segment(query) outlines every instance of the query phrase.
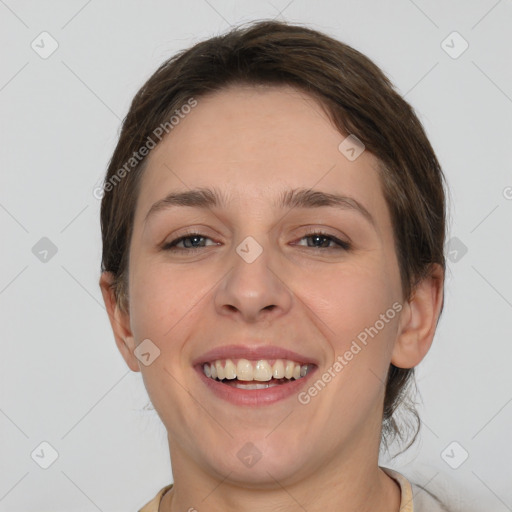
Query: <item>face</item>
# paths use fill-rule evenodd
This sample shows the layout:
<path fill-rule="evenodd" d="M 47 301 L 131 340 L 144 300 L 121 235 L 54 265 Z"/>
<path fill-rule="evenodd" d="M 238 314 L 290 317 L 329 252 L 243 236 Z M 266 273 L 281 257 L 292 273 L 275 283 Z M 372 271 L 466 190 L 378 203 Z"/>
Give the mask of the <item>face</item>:
<path fill-rule="evenodd" d="M 307 95 L 286 87 L 236 87 L 199 98 L 196 106 L 149 155 L 136 206 L 129 262 L 129 326 L 136 346 L 144 340 L 151 364 L 138 364 L 153 404 L 168 431 L 173 467 L 196 466 L 217 478 L 259 485 L 277 480 L 283 484 L 357 457 L 377 455 L 386 375 L 397 333 L 402 296 L 389 212 L 380 185 L 376 158 L 366 150 L 353 161 L 338 148 L 344 137 L 329 121 L 321 106 Z M 204 364 L 219 361 L 221 369 L 216 380 L 205 375 Z"/>

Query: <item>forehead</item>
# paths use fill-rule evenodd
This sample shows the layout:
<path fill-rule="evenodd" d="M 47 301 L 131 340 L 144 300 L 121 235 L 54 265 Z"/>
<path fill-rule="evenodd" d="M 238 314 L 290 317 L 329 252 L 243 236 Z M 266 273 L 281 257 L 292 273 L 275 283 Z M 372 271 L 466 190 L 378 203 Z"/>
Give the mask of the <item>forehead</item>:
<path fill-rule="evenodd" d="M 324 153 L 322 160 L 327 161 L 330 155 L 337 153 L 340 134 L 330 123 L 320 104 L 314 98 L 288 86 L 233 86 L 197 99 L 198 105 L 185 117 L 164 142 L 158 146 L 150 156 L 150 160 L 155 160 L 164 153 L 172 152 L 177 156 L 176 163 L 183 160 L 199 162 L 223 162 L 223 168 L 231 167 L 236 171 L 238 162 L 247 166 L 252 162 L 261 169 L 277 167 L 294 160 L 296 152 L 300 150 L 300 157 L 312 161 L 318 161 L 320 153 Z"/>
<path fill-rule="evenodd" d="M 366 150 L 354 161 L 348 160 L 338 149 L 345 136 L 331 122 L 321 104 L 311 96 L 287 86 L 232 86 L 217 92 L 197 98 L 197 106 L 181 119 L 166 138 L 149 154 L 140 192 L 139 203 L 141 210 L 148 210 L 152 204 L 173 190 L 184 190 L 195 187 L 212 187 L 225 190 L 228 196 L 238 201 L 273 200 L 272 194 L 279 195 L 291 188 L 309 188 L 352 195 L 362 202 L 367 202 L 379 215 L 379 209 L 386 208 L 381 191 L 376 158 Z"/>

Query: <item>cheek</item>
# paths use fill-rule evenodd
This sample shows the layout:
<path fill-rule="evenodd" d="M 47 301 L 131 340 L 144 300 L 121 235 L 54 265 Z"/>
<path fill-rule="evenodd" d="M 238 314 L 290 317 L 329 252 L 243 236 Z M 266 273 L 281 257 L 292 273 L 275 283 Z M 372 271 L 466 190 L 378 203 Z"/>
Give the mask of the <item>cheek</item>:
<path fill-rule="evenodd" d="M 183 349 L 195 328 L 201 321 L 201 300 L 211 290 L 211 281 L 198 270 L 177 270 L 164 262 L 146 257 L 144 261 L 134 258 L 133 271 L 130 275 L 130 314 L 131 328 L 137 343 L 145 339 L 151 340 L 159 349 L 159 354 L 150 365 L 141 367 L 141 371 L 147 391 L 156 410 L 164 414 L 166 426 L 185 424 L 185 411 L 190 410 L 190 398 L 184 390 L 183 384 L 191 377 L 186 373 L 191 371 L 183 359 Z M 169 403 L 173 403 L 175 407 L 169 408 Z"/>
<path fill-rule="evenodd" d="M 146 337 L 157 340 L 166 340 L 170 338 L 187 323 L 187 319 L 193 316 L 193 311 L 195 307 L 208 293 L 211 286 L 211 282 L 201 269 L 181 268 L 183 269 L 172 268 L 161 261 L 149 258 L 138 261 L 134 258 L 129 289 L 131 326 L 135 335 L 142 339 Z"/>
<path fill-rule="evenodd" d="M 332 268 L 296 281 L 295 292 L 313 314 L 316 324 L 322 331 L 333 357 L 344 354 L 352 348 L 352 352 L 358 353 L 351 358 L 358 359 L 363 364 L 386 369 L 388 364 L 385 360 L 389 356 L 396 330 L 397 315 L 392 306 L 396 301 L 395 286 L 381 265 L 377 263 L 373 265 L 349 265 L 336 269 Z M 352 342 L 357 342 L 361 350 L 354 346 Z"/>

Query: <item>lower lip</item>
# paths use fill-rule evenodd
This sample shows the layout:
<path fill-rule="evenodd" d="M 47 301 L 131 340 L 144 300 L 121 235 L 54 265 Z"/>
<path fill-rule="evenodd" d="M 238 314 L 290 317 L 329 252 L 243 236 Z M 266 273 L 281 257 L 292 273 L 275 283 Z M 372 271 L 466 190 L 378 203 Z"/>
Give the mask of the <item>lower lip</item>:
<path fill-rule="evenodd" d="M 269 405 L 297 394 L 315 372 L 316 366 L 305 376 L 299 379 L 290 381 L 289 383 L 273 386 L 268 388 L 260 389 L 247 390 L 224 384 L 219 381 L 206 377 L 201 366 L 195 367 L 201 379 L 216 396 L 229 402 L 236 405 L 255 406 Z"/>

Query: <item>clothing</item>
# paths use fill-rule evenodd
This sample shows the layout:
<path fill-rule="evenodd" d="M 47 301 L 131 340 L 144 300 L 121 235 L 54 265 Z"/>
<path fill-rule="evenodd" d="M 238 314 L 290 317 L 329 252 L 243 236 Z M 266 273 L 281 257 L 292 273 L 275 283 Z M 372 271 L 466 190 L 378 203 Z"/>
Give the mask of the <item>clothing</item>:
<path fill-rule="evenodd" d="M 154 498 L 139 510 L 138 512 L 158 512 L 160 502 L 163 496 L 167 491 L 168 490 L 172 488 L 173 484 L 170 484 L 161 489 Z"/>
<path fill-rule="evenodd" d="M 422 487 L 410 482 L 407 478 L 397 471 L 388 468 L 382 467 L 380 468 L 385 472 L 399 484 L 401 491 L 401 495 L 400 512 L 450 512 L 442 503 L 438 498 Z"/>
<path fill-rule="evenodd" d="M 399 484 L 401 491 L 401 497 L 400 512 L 449 512 L 440 501 L 425 489 L 415 484 L 411 484 L 406 477 L 394 470 L 382 466 L 381 469 Z M 154 498 L 137 512 L 158 512 L 160 502 L 164 494 L 172 487 L 173 483 L 161 489 Z"/>

